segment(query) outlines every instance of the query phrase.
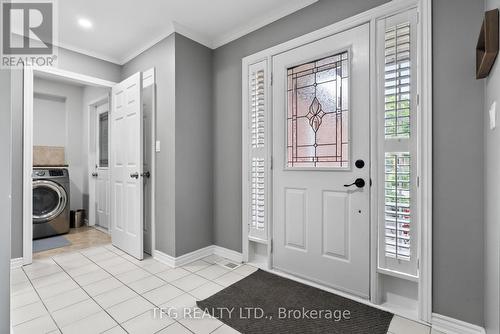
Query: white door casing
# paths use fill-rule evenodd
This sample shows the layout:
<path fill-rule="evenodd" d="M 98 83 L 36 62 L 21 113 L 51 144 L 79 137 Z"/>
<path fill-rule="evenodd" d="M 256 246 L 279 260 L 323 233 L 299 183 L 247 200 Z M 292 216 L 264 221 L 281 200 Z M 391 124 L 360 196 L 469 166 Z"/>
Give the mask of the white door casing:
<path fill-rule="evenodd" d="M 360 26 L 296 48 L 273 57 L 272 65 L 273 71 L 273 237 L 273 265 L 276 269 L 363 297 L 369 298 L 370 266 L 369 189 L 370 178 L 369 147 L 369 24 Z M 338 54 L 347 52 L 348 79 L 347 120 L 348 137 L 347 142 L 348 152 L 341 151 L 348 157 L 348 164 L 342 163 L 341 168 L 314 167 L 287 167 L 287 146 L 291 145 L 287 138 L 287 127 L 288 85 L 287 72 L 289 68 Z M 343 186 L 352 183 L 358 178 L 364 179 L 366 185 L 362 188 Z M 324 116 L 319 126 L 336 126 Z M 318 130 L 317 118 L 311 117 L 309 121 L 310 126 Z M 330 103 L 317 96 L 326 113 Z M 359 159 L 365 162 L 364 168 L 356 168 L 354 162 Z M 318 111 L 318 104 L 307 109 L 313 114 Z"/>
<path fill-rule="evenodd" d="M 107 102 L 96 107 L 96 132 L 95 130 L 96 138 L 96 162 L 95 166 L 96 180 L 95 198 L 96 214 L 95 224 L 103 228 L 109 229 L 110 209 L 110 184 L 109 161 L 109 103 Z M 100 121 L 101 117 L 108 117 L 108 140 L 106 144 L 108 145 L 107 164 L 105 161 L 101 161 L 101 157 L 104 153 L 101 150 L 101 143 L 102 139 L 100 133 L 103 125 Z"/>
<path fill-rule="evenodd" d="M 112 105 L 110 134 L 111 198 L 111 218 L 112 244 L 138 259 L 143 259 L 143 183 L 141 175 L 143 171 L 143 131 L 142 100 L 142 73 L 138 72 L 112 88 Z"/>

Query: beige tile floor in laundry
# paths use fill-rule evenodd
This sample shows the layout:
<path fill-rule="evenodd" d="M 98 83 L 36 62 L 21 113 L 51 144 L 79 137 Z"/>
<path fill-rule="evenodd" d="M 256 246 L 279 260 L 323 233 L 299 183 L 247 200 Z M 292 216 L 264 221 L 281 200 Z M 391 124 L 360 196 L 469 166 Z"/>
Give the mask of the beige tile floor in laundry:
<path fill-rule="evenodd" d="M 45 333 L 105 333 L 109 334 L 130 333 L 146 334 L 151 333 L 168 334 L 203 333 L 226 334 L 238 332 L 214 318 L 192 319 L 180 317 L 175 318 L 163 317 L 163 319 L 153 318 L 153 309 L 157 307 L 194 308 L 196 300 L 204 299 L 254 272 L 257 269 L 246 264 L 231 271 L 215 263 L 223 259 L 213 255 L 174 269 L 149 257 L 142 261 L 134 259 L 111 245 L 99 246 L 35 259 L 31 265 L 11 271 L 11 317 L 15 334 L 28 333 L 32 334 Z M 395 316 L 389 329 L 389 333 L 402 334 L 429 334 L 431 329 L 420 324 Z"/>

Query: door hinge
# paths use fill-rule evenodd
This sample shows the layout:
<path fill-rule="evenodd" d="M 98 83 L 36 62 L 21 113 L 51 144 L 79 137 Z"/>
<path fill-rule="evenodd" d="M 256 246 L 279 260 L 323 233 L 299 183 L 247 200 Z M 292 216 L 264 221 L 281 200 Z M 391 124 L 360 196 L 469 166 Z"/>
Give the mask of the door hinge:
<path fill-rule="evenodd" d="M 420 106 L 420 94 L 417 94 L 416 96 L 416 100 L 417 106 Z"/>
<path fill-rule="evenodd" d="M 271 156 L 270 161 L 270 170 L 273 170 L 273 156 Z"/>
<path fill-rule="evenodd" d="M 270 242 L 270 253 L 273 253 L 273 239 L 271 239 Z"/>
<path fill-rule="evenodd" d="M 417 259 L 417 271 L 420 271 L 420 259 Z"/>
<path fill-rule="evenodd" d="M 417 188 L 420 187 L 420 178 L 421 177 L 417 176 L 416 181 Z"/>
<path fill-rule="evenodd" d="M 273 86 L 273 72 L 271 72 L 270 77 L 270 85 Z"/>

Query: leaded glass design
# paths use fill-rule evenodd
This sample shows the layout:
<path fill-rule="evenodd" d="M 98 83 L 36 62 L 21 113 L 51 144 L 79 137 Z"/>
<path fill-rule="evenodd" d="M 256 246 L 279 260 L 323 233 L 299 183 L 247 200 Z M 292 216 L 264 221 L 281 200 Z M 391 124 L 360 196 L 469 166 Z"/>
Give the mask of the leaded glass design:
<path fill-rule="evenodd" d="M 384 75 L 385 81 L 384 87 L 385 93 L 385 134 L 386 138 L 408 138 L 410 135 L 410 123 L 411 101 L 410 97 L 411 81 L 410 27 L 410 22 L 397 25 L 386 28 L 385 37 L 385 71 Z"/>
<path fill-rule="evenodd" d="M 410 155 L 408 152 L 400 152 L 396 153 L 385 153 L 385 245 L 386 256 L 395 258 L 401 260 L 410 260 L 410 233 L 412 217 L 411 214 L 411 202 L 410 198 L 411 184 Z"/>
<path fill-rule="evenodd" d="M 348 51 L 341 53 L 289 68 L 287 72 L 287 91 L 288 95 L 287 110 L 287 167 L 308 167 L 349 168 L 349 122 L 348 118 L 349 104 L 349 66 Z"/>

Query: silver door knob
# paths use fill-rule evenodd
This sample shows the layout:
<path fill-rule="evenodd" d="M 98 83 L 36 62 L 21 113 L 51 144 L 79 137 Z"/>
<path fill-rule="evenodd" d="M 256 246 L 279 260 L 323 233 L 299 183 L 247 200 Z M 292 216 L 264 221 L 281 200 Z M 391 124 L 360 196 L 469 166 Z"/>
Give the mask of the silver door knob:
<path fill-rule="evenodd" d="M 138 179 L 139 177 L 139 175 L 136 171 L 135 173 L 131 173 L 130 176 L 132 178 Z"/>

